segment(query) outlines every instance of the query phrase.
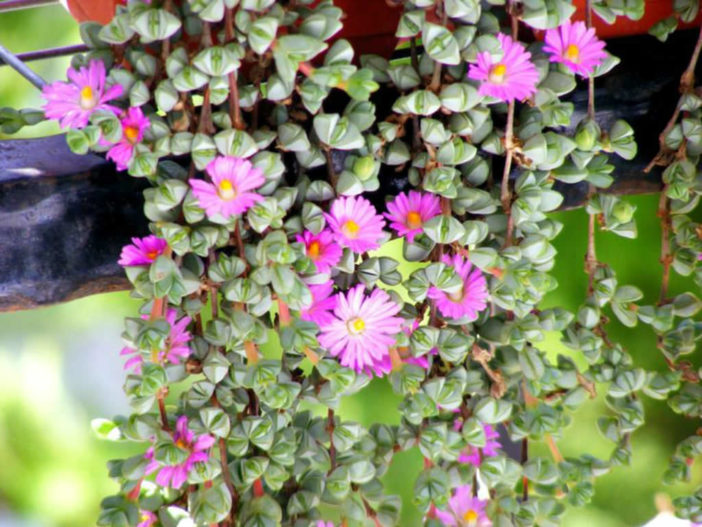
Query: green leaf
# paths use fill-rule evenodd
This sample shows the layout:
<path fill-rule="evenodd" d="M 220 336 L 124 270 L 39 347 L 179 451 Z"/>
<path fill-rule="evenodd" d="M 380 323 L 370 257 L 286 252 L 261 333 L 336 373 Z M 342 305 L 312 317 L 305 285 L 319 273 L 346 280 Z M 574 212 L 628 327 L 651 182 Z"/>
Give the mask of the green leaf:
<path fill-rule="evenodd" d="M 457 65 L 460 61 L 460 51 L 457 43 L 450 31 L 444 27 L 425 21 L 423 29 L 422 36 L 424 48 L 431 58 L 440 63 L 448 65 Z"/>

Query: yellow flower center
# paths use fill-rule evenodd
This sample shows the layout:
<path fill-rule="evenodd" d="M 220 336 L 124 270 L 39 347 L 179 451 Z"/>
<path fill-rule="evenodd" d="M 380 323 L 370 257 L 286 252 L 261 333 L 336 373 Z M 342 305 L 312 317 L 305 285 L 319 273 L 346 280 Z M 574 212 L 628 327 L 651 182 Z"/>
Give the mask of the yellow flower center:
<path fill-rule="evenodd" d="M 133 144 L 138 140 L 139 133 L 139 129 L 136 127 L 132 126 L 128 126 L 124 128 L 124 135 L 129 142 Z"/>
<path fill-rule="evenodd" d="M 308 256 L 312 259 L 316 259 L 319 257 L 320 253 L 320 243 L 317 241 L 312 241 L 309 245 L 307 249 Z"/>
<path fill-rule="evenodd" d="M 471 509 L 470 509 L 463 514 L 463 518 L 469 525 L 475 522 L 478 518 L 478 514 L 475 510 Z"/>
<path fill-rule="evenodd" d="M 80 99 L 79 103 L 82 109 L 88 110 L 93 108 L 96 104 L 93 90 L 91 86 L 84 86 L 80 92 Z"/>
<path fill-rule="evenodd" d="M 365 322 L 360 318 L 356 318 L 349 321 L 348 326 L 349 329 L 352 334 L 359 334 L 363 332 L 365 328 Z"/>
<path fill-rule="evenodd" d="M 236 190 L 230 180 L 225 179 L 219 182 L 218 189 L 218 194 L 221 199 L 226 200 L 230 200 L 234 199 L 237 195 Z"/>
<path fill-rule="evenodd" d="M 506 73 L 507 73 L 507 69 L 506 65 L 502 63 L 499 63 L 492 67 L 488 76 L 489 81 L 495 84 L 500 84 L 504 82 Z"/>
<path fill-rule="evenodd" d="M 580 56 L 580 51 L 577 45 L 571 44 L 565 49 L 565 58 L 570 61 L 575 63 L 579 62 Z"/>
<path fill-rule="evenodd" d="M 159 253 L 157 250 L 153 250 L 146 253 L 147 260 L 148 259 L 153 261 L 158 257 Z"/>
<path fill-rule="evenodd" d="M 422 222 L 421 217 L 419 213 L 415 211 L 412 211 L 407 214 L 407 226 L 412 229 L 416 229 L 422 227 Z"/>
<path fill-rule="evenodd" d="M 149 515 L 145 513 L 142 513 L 140 516 L 140 521 L 143 522 L 150 521 L 151 519 Z"/>
<path fill-rule="evenodd" d="M 352 239 L 356 238 L 360 229 L 359 225 L 355 221 L 348 219 L 343 225 L 342 230 L 345 236 Z"/>
<path fill-rule="evenodd" d="M 178 439 L 175 443 L 176 446 L 182 449 L 188 449 L 188 445 L 182 440 L 184 439 Z"/>

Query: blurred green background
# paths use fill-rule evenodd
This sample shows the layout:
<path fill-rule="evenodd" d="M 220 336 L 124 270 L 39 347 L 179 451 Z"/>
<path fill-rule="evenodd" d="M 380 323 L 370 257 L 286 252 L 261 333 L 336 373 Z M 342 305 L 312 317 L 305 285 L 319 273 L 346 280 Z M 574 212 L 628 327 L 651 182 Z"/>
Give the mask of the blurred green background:
<path fill-rule="evenodd" d="M 117 488 L 107 477 L 106 460 L 128 455 L 134 447 L 96 440 L 90 430 L 90 419 L 129 412 L 121 387 L 123 380 L 120 335 L 123 317 L 135 315 L 138 304 L 125 293 L 112 293 L 30 312 L 0 314 L 0 527 L 78 527 L 94 525 L 100 499 Z M 646 399 L 647 425 L 633 436 L 634 460 L 630 467 L 620 467 L 598 480 L 596 497 L 589 507 L 569 511 L 563 523 L 569 527 L 620 527 L 640 525 L 655 515 L 654 495 L 662 491 L 674 496 L 684 491 L 684 487 L 663 487 L 659 481 L 675 443 L 693 432 L 699 423 L 682 420 L 671 413 L 663 403 Z M 646 303 L 657 299 L 661 271 L 658 262 L 660 231 L 656 214 L 657 197 L 641 196 L 631 199 L 637 206 L 638 240 L 626 240 L 606 233 L 598 235 L 598 256 L 617 270 L 620 283 L 632 283 L 644 290 Z M 77 26 L 60 6 L 0 14 L 0 43 L 17 52 L 79 42 Z M 586 243 L 586 214 L 581 210 L 553 215 L 566 226 L 556 243 L 558 258 L 554 273 L 561 287 L 546 300 L 548 305 L 574 309 L 582 300 L 586 285 L 582 262 Z M 586 452 L 606 458 L 611 447 L 596 430 L 596 417 L 606 411 L 601 400 L 594 400 L 577 413 L 558 445 L 566 456 Z M 374 421 L 397 423 L 395 406 L 399 399 L 381 379 L 357 396 L 343 401 L 342 415 L 369 424 Z M 389 491 L 402 495 L 405 505 L 402 526 L 420 525 L 418 513 L 411 505 L 413 480 L 422 463 L 416 451 L 397 455 L 386 479 Z M 627 347 L 639 364 L 651 370 L 665 367 L 656 347 L 654 335 L 646 326 L 630 330 L 613 323 L 610 335 Z M 0 106 L 38 107 L 41 103 L 38 91 L 7 67 L 0 69 Z M 34 62 L 31 67 L 49 81 L 63 78 L 69 59 Z M 21 131 L 24 136 L 57 133 L 55 125 L 48 123 Z M 673 279 L 672 292 L 696 289 L 692 282 Z M 579 358 L 552 339 L 543 345 L 552 353 L 564 352 Z M 694 469 L 696 484 L 702 483 L 702 473 L 697 465 Z"/>

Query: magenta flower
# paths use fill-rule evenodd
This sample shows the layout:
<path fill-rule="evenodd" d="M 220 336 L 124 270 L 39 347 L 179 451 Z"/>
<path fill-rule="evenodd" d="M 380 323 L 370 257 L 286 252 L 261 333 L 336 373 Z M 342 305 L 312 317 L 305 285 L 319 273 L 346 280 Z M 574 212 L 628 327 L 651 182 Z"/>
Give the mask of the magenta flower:
<path fill-rule="evenodd" d="M 242 158 L 226 156 L 219 156 L 209 163 L 206 170 L 213 183 L 191 178 L 189 182 L 199 203 L 200 207 L 204 209 L 208 217 L 219 215 L 227 219 L 233 216 L 242 214 L 252 206 L 265 198 L 251 191 L 258 188 L 264 184 L 265 180 L 262 170 L 258 168 L 254 168 L 250 162 Z"/>
<path fill-rule="evenodd" d="M 146 510 L 139 510 L 139 522 L 136 527 L 151 527 L 159 520 L 156 514 L 150 511 Z"/>
<path fill-rule="evenodd" d="M 339 357 L 341 364 L 358 372 L 365 372 L 379 377 L 390 371 L 392 366 L 388 348 L 395 344 L 395 336 L 402 331 L 403 319 L 395 316 L 402 307 L 392 301 L 388 294 L 381 289 L 374 289 L 369 297 L 364 294 L 364 286 L 359 284 L 348 291 L 347 295 L 340 293 L 336 295 L 337 304 L 333 311 L 334 319 L 322 327 L 318 339 L 320 343 L 333 357 Z"/>
<path fill-rule="evenodd" d="M 43 87 L 42 94 L 47 102 L 43 107 L 47 118 L 59 120 L 61 128 L 82 128 L 86 126 L 92 113 L 98 110 L 110 111 L 116 114 L 120 113 L 121 109 L 105 103 L 121 96 L 124 90 L 122 86 L 118 84 L 109 87 L 105 87 L 106 75 L 104 63 L 99 60 L 91 60 L 87 66 L 83 66 L 77 71 L 71 67 L 67 71 L 67 76 L 70 82 L 57 81 Z"/>
<path fill-rule="evenodd" d="M 332 311 L 336 306 L 337 301 L 336 296 L 333 296 L 333 281 L 329 279 L 326 283 L 310 285 L 309 289 L 312 296 L 312 303 L 300 312 L 300 319 L 313 322 L 321 327 L 329 324 L 335 320 Z"/>
<path fill-rule="evenodd" d="M 152 350 L 151 357 L 153 362 L 177 364 L 189 357 L 190 353 L 190 349 L 187 343 L 192 339 L 192 335 L 186 329 L 192 320 L 188 315 L 176 321 L 177 313 L 176 309 L 168 309 L 166 316 L 166 320 L 170 326 L 169 336 L 166 338 L 165 349 L 161 350 Z M 132 368 L 135 373 L 140 374 L 144 358 L 136 349 L 129 347 L 124 347 L 119 355 L 125 356 L 134 355 L 125 362 L 124 369 L 128 369 Z M 145 315 L 141 318 L 147 319 L 149 317 Z"/>
<path fill-rule="evenodd" d="M 572 22 L 568 20 L 560 26 L 546 31 L 544 51 L 550 54 L 550 62 L 559 62 L 564 64 L 572 71 L 584 77 L 588 76 L 593 72 L 594 68 L 603 62 L 607 55 L 604 51 L 605 43 L 597 38 L 593 28 L 588 29 L 583 21 Z"/>
<path fill-rule="evenodd" d="M 482 424 L 486 438 L 485 446 L 481 448 L 473 447 L 469 447 L 458 456 L 458 461 L 462 463 L 467 463 L 476 467 L 480 466 L 483 458 L 488 457 L 493 457 L 498 455 L 498 449 L 502 448 L 498 440 L 499 434 L 490 424 Z M 459 429 L 463 426 L 461 422 L 457 420 L 456 423 Z"/>
<path fill-rule="evenodd" d="M 427 354 L 417 357 L 410 355 L 410 349 L 398 347 L 398 351 L 404 363 L 416 365 L 424 369 L 429 369 L 430 365 L 429 360 L 429 355 L 438 355 L 438 349 L 434 347 Z M 410 337 L 415 330 L 419 327 L 419 320 L 414 319 L 410 322 L 404 321 L 402 331 Z"/>
<path fill-rule="evenodd" d="M 363 253 L 380 247 L 380 242 L 384 236 L 385 221 L 376 211 L 372 204 L 363 197 L 339 197 L 332 203 L 329 214 L 324 214 L 332 231 L 336 236 L 336 240 L 341 246 L 350 248 L 354 253 Z"/>
<path fill-rule="evenodd" d="M 478 54 L 477 64 L 471 64 L 469 68 L 468 77 L 474 80 L 480 81 L 479 94 L 495 97 L 509 103 L 515 99 L 522 100 L 527 98 L 536 92 L 536 85 L 539 79 L 538 71 L 530 60 L 531 54 L 527 52 L 521 43 L 513 41 L 510 36 L 500 33 L 496 36 L 500 42 L 503 53 L 502 57 L 498 62 L 494 62 L 490 53 L 486 51 Z"/>
<path fill-rule="evenodd" d="M 155 480 L 158 485 L 177 489 L 182 486 L 196 463 L 205 462 L 209 459 L 209 450 L 215 442 L 215 437 L 205 434 L 196 437 L 188 428 L 188 421 L 186 415 L 178 418 L 173 436 L 173 441 L 178 448 L 186 452 L 188 456 L 184 462 L 174 465 L 166 465 L 159 470 Z M 145 470 L 148 475 L 159 469 L 160 465 L 154 458 L 154 450 L 152 446 L 147 451 L 144 457 L 150 461 Z"/>
<path fill-rule="evenodd" d="M 326 273 L 330 272 L 332 266 L 336 265 L 342 257 L 342 248 L 335 242 L 331 232 L 325 230 L 316 235 L 309 231 L 306 231 L 301 234 L 296 235 L 296 241 L 305 245 L 306 256 L 310 258 L 315 264 L 317 271 L 321 273 Z"/>
<path fill-rule="evenodd" d="M 333 522 L 330 521 L 318 520 L 315 527 L 334 527 L 334 526 Z"/>
<path fill-rule="evenodd" d="M 440 213 L 440 202 L 439 197 L 433 194 L 410 191 L 409 194 L 402 193 L 397 196 L 394 201 L 387 203 L 388 212 L 383 214 L 390 222 L 390 227 L 394 229 L 399 236 L 406 236 L 408 241 L 412 243 L 416 235 L 422 232 L 422 227 L 425 222 L 436 216 Z"/>
<path fill-rule="evenodd" d="M 436 509 L 435 513 L 437 518 L 446 526 L 455 527 L 492 527 L 492 522 L 487 516 L 485 509 L 487 501 L 481 500 L 473 496 L 471 485 L 463 485 L 456 488 L 448 503 L 448 510 L 444 510 Z"/>
<path fill-rule="evenodd" d="M 428 297 L 433 300 L 443 316 L 453 319 L 460 319 L 466 317 L 471 321 L 477 319 L 479 311 L 485 310 L 488 295 L 487 284 L 484 276 L 480 270 L 473 267 L 469 261 L 458 255 L 451 257 L 445 254 L 442 258 L 443 263 L 454 267 L 455 272 L 463 279 L 463 287 L 455 293 L 447 293 L 434 286 L 429 288 Z"/>
<path fill-rule="evenodd" d="M 164 253 L 167 246 L 166 241 L 154 235 L 150 235 L 143 238 L 132 238 L 132 243 L 123 247 L 118 264 L 122 266 L 136 266 L 149 265 L 156 260 L 157 257 Z"/>
<path fill-rule="evenodd" d="M 150 122 L 144 115 L 140 107 L 131 107 L 126 110 L 121 119 L 122 131 L 123 134 L 121 140 L 109 149 L 106 158 L 114 161 L 116 165 L 117 170 L 126 170 L 134 155 L 135 145 L 142 141 L 145 128 L 149 128 Z"/>

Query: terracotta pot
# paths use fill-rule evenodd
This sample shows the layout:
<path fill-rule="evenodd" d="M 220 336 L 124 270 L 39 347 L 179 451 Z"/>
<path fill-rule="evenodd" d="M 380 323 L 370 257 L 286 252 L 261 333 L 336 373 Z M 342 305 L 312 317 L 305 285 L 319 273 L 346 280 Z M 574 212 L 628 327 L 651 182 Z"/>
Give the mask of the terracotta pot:
<path fill-rule="evenodd" d="M 600 19 L 597 15 L 593 15 L 593 24 L 596 30 L 597 34 L 600 38 L 611 38 L 642 34 L 646 34 L 655 23 L 673 14 L 673 0 L 646 0 L 645 15 L 640 20 L 634 21 L 622 16 L 617 18 L 615 23 L 610 25 Z M 585 10 L 586 0 L 575 0 L 576 12 L 574 19 L 581 20 L 585 20 Z M 686 28 L 699 26 L 702 21 L 702 9 L 696 20 L 689 24 L 683 24 L 679 27 Z"/>
<path fill-rule="evenodd" d="M 338 38 L 346 38 L 351 41 L 358 55 L 366 53 L 374 53 L 389 57 L 398 42 L 394 34 L 402 11 L 400 7 L 390 7 L 386 0 L 336 0 L 336 4 L 345 12 L 344 29 L 339 33 Z M 632 21 L 625 17 L 618 17 L 614 25 L 607 24 L 594 15 L 593 20 L 598 34 L 602 39 L 647 33 L 654 23 L 673 14 L 673 0 L 648 0 L 644 17 L 637 21 Z M 93 20 L 105 24 L 111 19 L 118 4 L 124 4 L 126 0 L 67 0 L 72 15 L 79 21 Z M 586 0 L 574 0 L 577 9 L 574 19 L 584 20 Z M 699 26 L 702 21 L 702 10 L 694 23 L 681 25 L 681 27 Z"/>
<path fill-rule="evenodd" d="M 78 22 L 95 21 L 104 25 L 108 23 L 112 18 L 115 12 L 117 5 L 123 3 L 119 0 L 67 0 L 68 7 L 71 14 Z"/>
<path fill-rule="evenodd" d="M 346 38 L 351 41 L 358 55 L 368 53 L 373 53 L 389 56 L 398 42 L 394 35 L 401 12 L 401 7 L 391 7 L 383 0 L 337 0 L 336 4 L 345 12 L 344 29 L 339 33 L 338 38 Z M 109 22 L 114 14 L 117 5 L 124 4 L 124 0 L 68 0 L 68 6 L 71 13 L 78 21 L 95 21 L 105 24 Z"/>

